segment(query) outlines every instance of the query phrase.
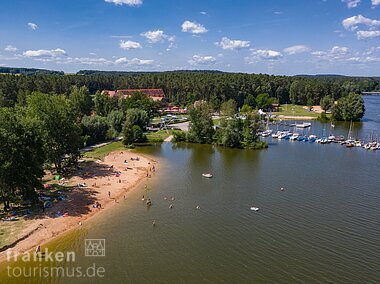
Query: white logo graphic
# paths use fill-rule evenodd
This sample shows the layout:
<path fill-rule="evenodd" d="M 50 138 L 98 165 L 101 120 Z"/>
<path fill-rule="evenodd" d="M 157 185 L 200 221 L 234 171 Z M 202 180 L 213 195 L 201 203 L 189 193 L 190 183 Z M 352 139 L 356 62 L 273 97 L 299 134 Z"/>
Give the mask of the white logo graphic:
<path fill-rule="evenodd" d="M 85 239 L 85 256 L 105 256 L 105 239 Z"/>

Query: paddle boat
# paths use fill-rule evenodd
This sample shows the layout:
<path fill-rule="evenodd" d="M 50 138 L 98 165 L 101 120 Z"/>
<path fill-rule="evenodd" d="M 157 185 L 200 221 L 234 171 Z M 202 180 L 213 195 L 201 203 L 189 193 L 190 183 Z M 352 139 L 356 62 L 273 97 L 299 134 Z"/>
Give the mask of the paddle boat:
<path fill-rule="evenodd" d="M 202 176 L 207 178 L 211 178 L 214 176 L 210 173 L 203 173 Z"/>
<path fill-rule="evenodd" d="M 257 207 L 252 207 L 254 206 L 250 207 L 251 212 L 252 211 L 256 211 L 255 212 L 259 211 L 259 208 Z"/>

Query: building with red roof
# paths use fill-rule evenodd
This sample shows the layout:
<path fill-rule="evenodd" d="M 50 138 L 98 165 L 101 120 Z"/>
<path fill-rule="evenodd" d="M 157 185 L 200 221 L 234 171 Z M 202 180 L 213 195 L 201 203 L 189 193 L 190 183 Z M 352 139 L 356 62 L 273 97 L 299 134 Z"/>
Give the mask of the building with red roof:
<path fill-rule="evenodd" d="M 136 93 L 142 93 L 148 96 L 154 100 L 155 101 L 161 101 L 165 98 L 165 94 L 161 88 L 159 89 L 124 89 L 113 91 L 106 90 L 102 91 L 102 94 L 107 93 L 110 97 L 119 96 L 125 98 L 126 98 L 130 97 Z"/>

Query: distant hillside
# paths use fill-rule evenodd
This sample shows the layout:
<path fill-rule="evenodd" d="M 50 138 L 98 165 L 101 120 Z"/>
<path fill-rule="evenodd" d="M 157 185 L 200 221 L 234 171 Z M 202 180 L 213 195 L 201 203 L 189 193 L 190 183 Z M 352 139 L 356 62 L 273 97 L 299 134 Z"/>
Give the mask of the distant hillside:
<path fill-rule="evenodd" d="M 94 74 L 103 75 L 132 75 L 137 74 L 135 75 L 142 74 L 148 74 L 167 73 L 210 73 L 226 73 L 226 72 L 215 70 L 184 70 L 164 71 L 111 71 L 91 70 L 81 70 L 76 73 L 78 75 L 96 75 Z"/>
<path fill-rule="evenodd" d="M 376 79 L 380 77 L 378 76 L 351 76 L 335 74 L 317 74 L 313 75 L 303 74 L 299 74 L 301 75 L 295 75 L 294 77 L 314 78 L 329 79 L 348 79 L 352 78 L 357 79 Z"/>
<path fill-rule="evenodd" d="M 31 75 L 64 75 L 64 72 L 62 71 L 58 71 L 42 69 L 30 68 L 26 68 L 8 67 L 0 67 L 0 73 L 7 74 L 14 74 Z"/>

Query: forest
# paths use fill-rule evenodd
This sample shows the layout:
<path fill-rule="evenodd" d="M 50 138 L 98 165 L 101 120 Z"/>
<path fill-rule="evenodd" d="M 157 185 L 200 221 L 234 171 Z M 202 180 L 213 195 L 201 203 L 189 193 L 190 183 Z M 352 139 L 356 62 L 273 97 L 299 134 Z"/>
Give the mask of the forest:
<path fill-rule="evenodd" d="M 74 75 L 53 75 L 49 74 L 23 75 L 0 75 L 0 106 L 13 106 L 25 100 L 26 96 L 34 91 L 52 94 L 60 94 L 69 96 L 72 86 L 86 86 L 92 96 L 99 90 L 111 90 L 129 88 L 162 88 L 169 102 L 178 105 L 188 106 L 199 100 L 205 100 L 209 102 L 214 110 L 218 110 L 223 102 L 234 99 L 238 107 L 242 107 L 246 101 L 251 101 L 252 107 L 258 95 L 265 93 L 280 103 L 292 103 L 302 105 L 318 105 L 323 97 L 328 96 L 335 100 L 348 95 L 350 93 L 360 93 L 364 91 L 380 91 L 380 77 L 372 77 L 314 76 L 277 76 L 261 74 L 226 73 L 215 71 L 182 71 L 147 73 L 134 73 L 87 71 L 81 71 Z"/>

